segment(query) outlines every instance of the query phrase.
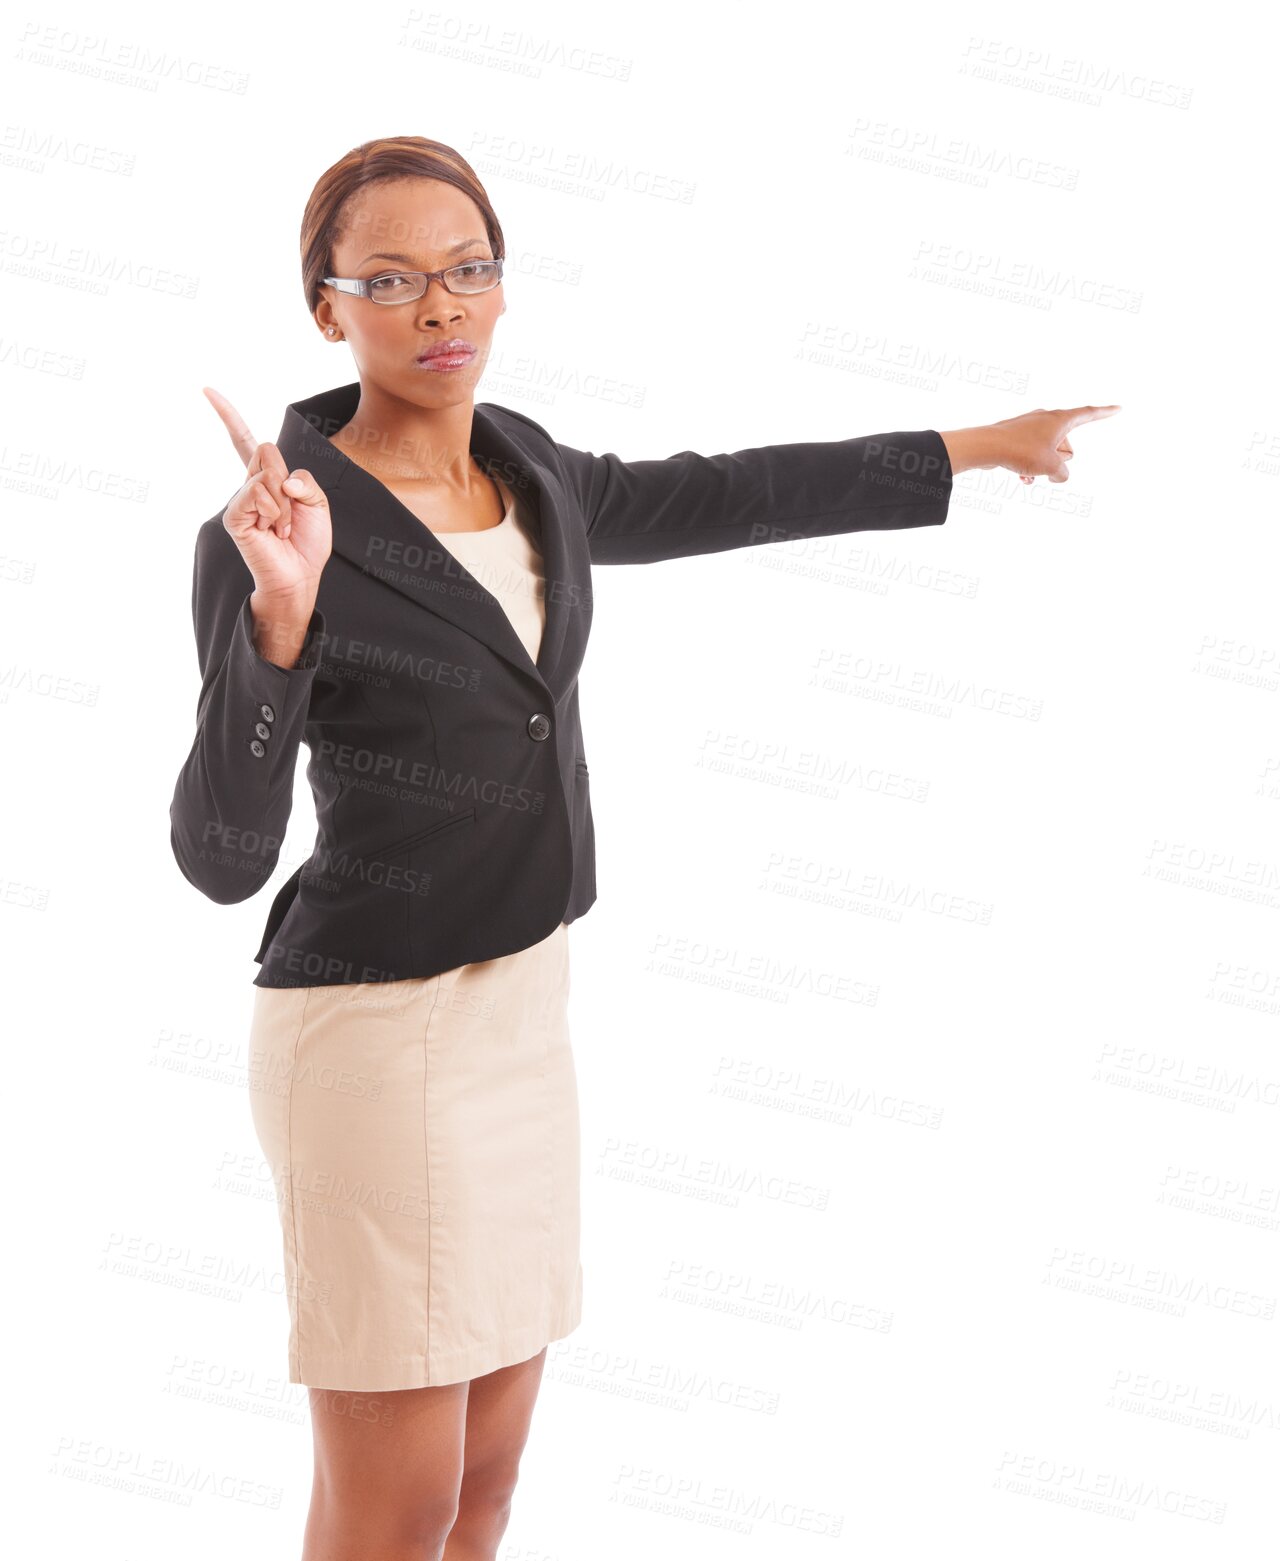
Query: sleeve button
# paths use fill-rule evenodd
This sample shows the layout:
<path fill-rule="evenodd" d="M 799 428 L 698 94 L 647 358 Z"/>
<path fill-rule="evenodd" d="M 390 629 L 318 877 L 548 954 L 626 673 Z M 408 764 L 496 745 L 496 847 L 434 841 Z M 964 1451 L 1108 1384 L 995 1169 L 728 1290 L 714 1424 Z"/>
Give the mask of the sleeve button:
<path fill-rule="evenodd" d="M 254 755 L 258 757 L 264 756 L 266 752 L 265 745 L 260 741 L 256 739 L 250 743 L 250 748 Z"/>
<path fill-rule="evenodd" d="M 275 720 L 275 712 L 272 706 L 267 703 L 260 704 L 260 713 L 265 721 L 272 722 Z"/>
<path fill-rule="evenodd" d="M 271 734 L 271 727 L 264 722 L 260 722 L 256 723 L 255 730 L 258 737 L 264 739 L 268 739 Z"/>

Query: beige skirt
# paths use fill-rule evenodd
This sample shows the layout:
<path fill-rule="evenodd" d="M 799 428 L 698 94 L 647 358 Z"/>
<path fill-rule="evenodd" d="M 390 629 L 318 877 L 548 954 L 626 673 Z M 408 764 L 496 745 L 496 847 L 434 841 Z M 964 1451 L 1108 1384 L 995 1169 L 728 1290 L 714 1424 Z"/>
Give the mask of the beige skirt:
<path fill-rule="evenodd" d="M 260 1146 L 272 1168 L 284 1241 L 284 1271 L 290 1314 L 289 1381 L 316 1387 L 356 1390 L 405 1389 L 463 1381 L 530 1358 L 577 1327 L 581 1316 L 579 1116 L 575 1072 L 567 1024 L 568 932 L 565 924 L 527 950 L 433 976 L 381 983 L 255 990 L 249 1065 L 252 1112 Z"/>

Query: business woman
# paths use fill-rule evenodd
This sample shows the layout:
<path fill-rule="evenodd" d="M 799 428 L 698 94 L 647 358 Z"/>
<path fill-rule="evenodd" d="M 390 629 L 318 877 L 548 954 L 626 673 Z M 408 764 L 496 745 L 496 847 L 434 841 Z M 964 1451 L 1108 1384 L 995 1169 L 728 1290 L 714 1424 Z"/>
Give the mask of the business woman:
<path fill-rule="evenodd" d="M 505 1527 L 548 1346 L 580 1322 L 578 1109 L 567 1021 L 568 925 L 595 900 L 594 832 L 576 686 L 591 621 L 591 569 L 855 531 L 944 523 L 954 474 L 977 466 L 1066 481 L 1070 429 L 1118 407 L 1038 411 L 983 427 L 914 431 L 634 462 L 564 446 L 525 414 L 473 399 L 502 312 L 503 231 L 481 183 L 454 149 L 414 136 L 362 144 L 321 175 L 308 202 L 300 234 L 306 303 L 324 342 L 350 349 L 359 380 L 290 404 L 276 443 L 259 443 L 224 396 L 206 391 L 245 465 L 245 482 L 197 535 L 192 603 L 201 672 L 196 734 L 174 790 L 171 840 L 183 874 L 218 903 L 243 900 L 265 885 L 279 857 L 302 742 L 317 810 L 317 847 L 275 896 L 257 955 L 249 1080 L 255 1127 L 276 1179 L 290 1311 L 290 1380 L 309 1386 L 316 1458 L 303 1561 L 495 1558 Z"/>

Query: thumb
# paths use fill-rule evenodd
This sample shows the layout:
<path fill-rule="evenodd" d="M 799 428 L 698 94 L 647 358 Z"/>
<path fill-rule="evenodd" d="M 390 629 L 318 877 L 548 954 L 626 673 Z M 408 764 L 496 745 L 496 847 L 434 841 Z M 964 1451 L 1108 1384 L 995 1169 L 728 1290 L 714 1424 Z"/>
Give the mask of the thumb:
<path fill-rule="evenodd" d="M 310 472 L 305 469 L 298 469 L 290 474 L 281 484 L 282 490 L 290 498 L 304 504 L 316 504 L 324 501 L 324 494 Z"/>

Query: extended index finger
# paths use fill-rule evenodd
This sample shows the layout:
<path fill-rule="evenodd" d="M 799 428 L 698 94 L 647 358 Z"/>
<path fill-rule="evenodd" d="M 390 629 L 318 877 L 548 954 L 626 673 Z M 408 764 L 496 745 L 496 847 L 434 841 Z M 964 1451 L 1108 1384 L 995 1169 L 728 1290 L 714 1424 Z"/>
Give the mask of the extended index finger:
<path fill-rule="evenodd" d="M 1066 413 L 1067 421 L 1064 426 L 1066 430 L 1083 423 L 1113 415 L 1121 409 L 1119 404 L 1103 406 L 1085 406 L 1071 409 Z"/>
<path fill-rule="evenodd" d="M 245 421 L 228 400 L 213 388 L 205 386 L 203 391 L 226 427 L 236 449 L 247 469 L 257 445 Z"/>

